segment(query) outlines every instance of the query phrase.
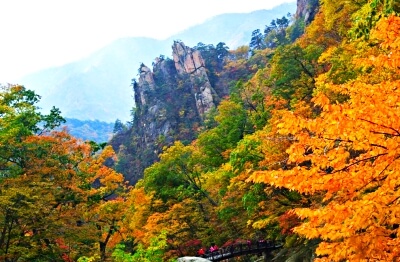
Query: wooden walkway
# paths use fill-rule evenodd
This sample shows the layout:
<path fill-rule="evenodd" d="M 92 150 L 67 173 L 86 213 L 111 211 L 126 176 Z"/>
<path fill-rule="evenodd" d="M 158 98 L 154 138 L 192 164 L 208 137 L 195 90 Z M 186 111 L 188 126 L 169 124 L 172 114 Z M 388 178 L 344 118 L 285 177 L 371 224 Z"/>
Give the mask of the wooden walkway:
<path fill-rule="evenodd" d="M 258 242 L 242 243 L 235 244 L 225 247 L 221 248 L 218 250 L 213 252 L 209 252 L 202 256 L 202 257 L 207 259 L 211 261 L 220 261 L 231 258 L 245 255 L 256 254 L 268 253 L 274 250 L 281 248 L 284 244 L 270 241 L 256 241 Z"/>

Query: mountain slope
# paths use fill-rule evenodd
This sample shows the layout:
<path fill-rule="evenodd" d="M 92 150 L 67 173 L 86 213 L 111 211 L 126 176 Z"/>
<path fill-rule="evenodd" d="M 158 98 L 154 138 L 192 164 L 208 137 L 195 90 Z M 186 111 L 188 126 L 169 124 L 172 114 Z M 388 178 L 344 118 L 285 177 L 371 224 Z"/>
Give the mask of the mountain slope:
<path fill-rule="evenodd" d="M 252 31 L 259 28 L 263 28 L 273 19 L 285 15 L 289 12 L 294 13 L 296 9 L 296 3 L 280 5 L 272 10 L 262 10 L 244 14 L 224 14 L 213 18 L 200 25 L 195 26 L 165 40 L 159 40 L 148 38 L 128 38 L 120 39 L 87 57 L 79 61 L 62 66 L 48 69 L 23 77 L 18 83 L 36 91 L 42 98 L 40 106 L 47 112 L 53 105 L 61 109 L 62 116 L 84 120 L 97 120 L 109 122 L 113 122 L 117 119 L 128 121 L 132 120 L 131 113 L 134 103 L 131 79 L 137 76 L 137 70 L 142 62 L 147 65 L 151 64 L 153 60 L 161 54 L 170 54 L 171 46 L 174 39 L 182 39 L 189 47 L 201 42 L 215 45 L 220 42 L 225 42 L 232 50 L 238 46 L 247 44 L 250 40 Z"/>

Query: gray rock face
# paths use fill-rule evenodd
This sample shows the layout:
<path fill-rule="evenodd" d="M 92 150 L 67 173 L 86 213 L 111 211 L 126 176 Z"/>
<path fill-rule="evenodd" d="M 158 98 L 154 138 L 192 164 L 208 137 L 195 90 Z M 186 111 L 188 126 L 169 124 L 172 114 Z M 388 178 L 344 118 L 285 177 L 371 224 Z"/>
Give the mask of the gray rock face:
<path fill-rule="evenodd" d="M 205 63 L 199 51 L 189 48 L 182 42 L 175 41 L 172 47 L 173 53 L 173 61 L 157 58 L 153 64 L 153 71 L 143 64 L 141 66 L 139 70 L 139 78 L 137 83 L 134 87 L 135 95 L 135 103 L 139 112 L 136 116 L 139 123 L 138 128 L 141 128 L 143 132 L 142 138 L 146 147 L 151 147 L 157 140 L 161 136 L 169 142 L 176 140 L 171 136 L 172 130 L 176 130 L 178 122 L 184 121 L 185 112 L 194 107 L 198 111 L 191 114 L 191 119 L 195 118 L 196 122 L 204 118 L 204 116 L 211 108 L 215 107 L 214 98 L 215 92 L 211 85 L 206 72 Z M 188 106 L 177 111 L 183 101 Z"/>
<path fill-rule="evenodd" d="M 137 123 L 136 128 L 141 133 L 139 142 L 142 148 L 153 148 L 157 140 L 161 136 L 169 138 L 171 126 L 175 125 L 173 118 L 169 119 L 167 116 L 168 105 L 160 94 L 164 92 L 168 93 L 172 91 L 170 86 L 158 87 L 156 84 L 154 77 L 154 73 L 146 66 L 142 64 L 139 70 L 139 78 L 138 83 L 134 85 L 135 97 L 135 102 L 137 109 L 137 113 L 135 116 Z M 167 73 L 161 70 L 161 74 Z M 158 62 L 162 64 L 163 60 Z M 159 66 L 161 69 L 163 66 Z"/>
<path fill-rule="evenodd" d="M 172 46 L 173 52 L 173 59 L 175 63 L 178 73 L 183 74 L 187 73 L 188 74 L 194 74 L 198 75 L 202 73 L 202 69 L 205 67 L 205 63 L 198 50 L 193 50 L 189 47 L 185 46 L 183 42 L 178 41 L 174 41 L 174 45 Z M 200 72 L 195 72 L 198 70 Z"/>
<path fill-rule="evenodd" d="M 175 41 L 172 47 L 173 51 L 173 58 L 177 72 L 182 75 L 186 74 L 190 76 L 189 78 L 193 88 L 194 97 L 196 101 L 196 105 L 199 115 L 203 118 L 206 113 L 212 108 L 215 107 L 213 96 L 216 94 L 214 90 L 211 85 L 206 72 L 205 63 L 199 51 L 191 49 L 183 44 L 183 42 Z"/>
<path fill-rule="evenodd" d="M 148 67 L 143 64 L 142 64 L 139 70 L 140 74 L 139 75 L 139 86 L 141 87 L 139 91 L 140 103 L 143 105 L 147 104 L 145 93 L 150 91 L 154 91 L 155 85 L 152 72 Z"/>

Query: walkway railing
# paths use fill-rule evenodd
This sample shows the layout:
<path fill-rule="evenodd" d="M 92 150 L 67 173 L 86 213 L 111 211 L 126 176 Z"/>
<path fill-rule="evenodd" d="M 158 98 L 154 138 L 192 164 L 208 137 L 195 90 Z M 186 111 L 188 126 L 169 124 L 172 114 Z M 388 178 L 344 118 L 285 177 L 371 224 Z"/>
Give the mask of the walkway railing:
<path fill-rule="evenodd" d="M 270 252 L 283 246 L 283 244 L 272 241 L 255 241 L 257 242 L 243 243 L 238 243 L 234 244 L 224 247 L 220 248 L 216 251 L 212 252 L 209 252 L 202 256 L 207 259 L 213 261 L 219 261 L 239 256 L 261 253 L 266 252 Z"/>

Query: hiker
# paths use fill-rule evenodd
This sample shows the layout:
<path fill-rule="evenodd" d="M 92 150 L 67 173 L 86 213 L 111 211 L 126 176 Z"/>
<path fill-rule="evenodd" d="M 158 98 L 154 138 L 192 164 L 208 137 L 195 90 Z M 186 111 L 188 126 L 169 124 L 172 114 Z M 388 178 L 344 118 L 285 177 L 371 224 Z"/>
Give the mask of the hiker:
<path fill-rule="evenodd" d="M 213 252 L 218 251 L 218 246 L 214 243 L 212 243 L 210 248 L 210 252 Z"/>
<path fill-rule="evenodd" d="M 202 246 L 198 251 L 198 255 L 201 257 L 205 255 L 205 251 Z"/>

